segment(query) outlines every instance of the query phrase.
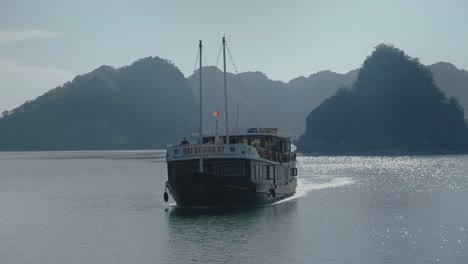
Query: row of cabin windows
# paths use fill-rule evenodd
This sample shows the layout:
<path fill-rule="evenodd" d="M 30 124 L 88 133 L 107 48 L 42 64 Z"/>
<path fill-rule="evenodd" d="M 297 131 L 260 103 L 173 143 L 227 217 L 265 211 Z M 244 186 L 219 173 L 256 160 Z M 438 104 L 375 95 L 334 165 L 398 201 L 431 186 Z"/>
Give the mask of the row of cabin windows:
<path fill-rule="evenodd" d="M 280 167 L 268 166 L 256 164 L 251 167 L 251 179 L 256 180 L 267 180 L 267 179 L 271 180 L 275 179 L 278 182 L 283 182 L 287 181 L 289 175 L 290 176 L 296 176 L 297 174 L 297 169 L 295 168 Z"/>
<path fill-rule="evenodd" d="M 295 168 L 278 167 L 256 164 L 251 167 L 251 179 L 256 180 L 272 180 L 274 179 L 279 182 L 286 179 L 289 176 L 297 176 L 297 169 Z M 229 161 L 207 162 L 204 163 L 204 172 L 209 174 L 223 176 L 240 176 L 245 175 L 245 162 L 241 160 L 239 161 Z M 199 170 L 199 163 L 177 163 L 173 164 L 173 176 L 191 174 Z"/>
<path fill-rule="evenodd" d="M 251 135 L 253 136 L 230 136 L 229 138 L 230 144 L 239 144 L 239 143 L 263 148 L 277 152 L 283 153 L 291 151 L 291 143 L 290 139 L 286 139 L 272 136 Z M 204 144 L 224 144 L 226 139 L 225 136 L 219 136 L 215 137 L 203 137 Z M 258 142 L 258 146 L 256 146 L 256 142 Z"/>
<path fill-rule="evenodd" d="M 228 161 L 208 162 L 204 162 L 204 172 L 210 174 L 222 176 L 240 176 L 245 175 L 245 162 L 241 160 L 242 161 Z M 176 178 L 179 175 L 193 174 L 194 172 L 198 172 L 199 168 L 199 164 L 191 162 L 192 163 L 177 163 L 173 164 L 173 174 Z"/>

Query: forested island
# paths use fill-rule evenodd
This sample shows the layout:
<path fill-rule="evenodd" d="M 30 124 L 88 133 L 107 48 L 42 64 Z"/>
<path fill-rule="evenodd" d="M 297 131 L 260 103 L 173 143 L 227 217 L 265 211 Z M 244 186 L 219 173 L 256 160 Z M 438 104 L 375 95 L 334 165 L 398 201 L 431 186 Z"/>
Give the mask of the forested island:
<path fill-rule="evenodd" d="M 300 151 L 308 153 L 352 153 L 356 154 L 379 152 L 412 153 L 465 151 L 466 128 L 462 108 L 468 108 L 468 72 L 458 69 L 449 63 L 437 63 L 427 67 L 392 46 L 380 45 L 366 61 L 362 68 L 343 74 L 327 71 L 318 72 L 306 77 L 298 77 L 287 82 L 270 80 L 263 72 L 227 73 L 230 107 L 231 127 L 242 129 L 259 125 L 263 127 L 278 127 L 281 132 L 290 132 L 294 138 L 303 135 L 297 143 Z M 33 100 L 26 102 L 14 109 L 4 109 L 0 124 L 0 151 L 23 150 L 158 149 L 177 142 L 182 136 L 196 132 L 198 119 L 198 73 L 184 77 L 180 70 L 170 61 L 157 57 L 148 57 L 121 68 L 102 66 L 89 73 L 81 75 Z M 223 74 L 217 67 L 209 66 L 204 68 L 205 118 L 205 128 L 214 131 L 215 122 L 212 113 L 219 107 L 223 113 Z M 219 122 L 221 132 L 224 117 L 222 113 Z"/>
<path fill-rule="evenodd" d="M 52 90 L 32 101 L 26 103 L 6 114 L 0 121 L 0 150 L 78 150 L 111 149 L 145 149 L 164 148 L 168 143 L 177 141 L 178 136 L 175 131 L 180 130 L 180 122 L 183 118 L 187 95 L 190 91 L 185 78 L 178 68 L 168 61 L 160 58 L 149 57 L 136 61 L 132 65 L 116 69 L 109 66 L 103 66 L 87 74 L 77 76 L 74 80 Z"/>
<path fill-rule="evenodd" d="M 381 44 L 377 46 L 371 56 L 366 59 L 353 86 L 340 88 L 335 95 L 329 98 L 309 114 L 306 121 L 306 133 L 302 135 L 297 143 L 299 151 L 320 154 L 431 154 L 462 153 L 468 152 L 468 129 L 464 115 L 464 111 L 455 97 L 447 97 L 444 92 L 437 87 L 430 69 L 420 63 L 417 58 L 411 58 L 402 51 L 390 45 Z"/>

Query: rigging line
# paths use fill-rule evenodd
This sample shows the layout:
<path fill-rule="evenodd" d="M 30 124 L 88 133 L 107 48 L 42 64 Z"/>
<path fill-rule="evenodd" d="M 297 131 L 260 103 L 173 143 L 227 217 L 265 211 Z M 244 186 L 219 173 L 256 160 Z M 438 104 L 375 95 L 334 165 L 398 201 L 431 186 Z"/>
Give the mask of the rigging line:
<path fill-rule="evenodd" d="M 199 57 L 200 52 L 198 52 L 197 55 L 197 59 L 201 59 L 202 61 L 203 59 L 204 65 L 208 65 L 207 64 L 206 52 L 203 52 L 201 58 L 199 58 L 200 56 Z M 194 124 L 194 130 L 199 130 L 199 126 L 196 124 Z M 194 73 L 197 67 L 197 62 L 199 62 L 200 61 L 196 60 L 194 67 Z M 205 115 L 207 110 L 206 107 L 203 109 L 202 110 L 204 117 Z M 207 104 L 206 102 L 205 105 Z M 210 88 L 209 86 L 208 88 Z M 211 125 L 212 127 L 212 124 Z"/>
<path fill-rule="evenodd" d="M 200 58 L 199 59 L 200 55 L 200 51 L 197 47 L 197 53 L 195 62 L 193 70 L 193 74 L 195 74 L 198 64 L 198 61 Z M 198 129 L 198 127 L 197 122 L 194 122 L 193 126 L 192 131 L 197 131 Z M 187 131 L 188 133 L 188 129 L 189 123 L 187 119 L 187 121 Z M 190 89 L 192 88 L 190 87 L 189 87 Z M 186 99 L 189 100 L 189 99 L 190 98 Z"/>
<path fill-rule="evenodd" d="M 221 55 L 222 46 L 221 44 L 218 51 L 218 55 L 216 59 L 216 63 L 215 68 L 211 74 L 211 79 L 208 86 L 204 86 L 208 88 L 205 94 L 210 94 L 213 89 L 214 85 L 213 86 L 214 79 L 215 73 L 216 75 L 216 70 L 218 67 L 220 55 Z M 203 96 L 206 100 L 204 103 L 205 106 L 207 106 L 211 103 L 209 99 L 212 97 L 208 96 Z M 209 125 L 212 130 L 214 125 L 211 119 L 208 119 L 208 122 L 205 122 L 205 124 Z M 204 107 L 202 111 L 203 111 L 203 116 L 207 116 L 208 110 L 209 112 L 209 107 Z M 198 131 L 199 129 L 198 124 L 194 122 L 193 127 L 193 131 Z M 203 58 L 206 66 L 206 60 L 206 52 L 203 53 Z M 198 59 L 195 63 L 194 72 L 195 72 L 197 65 Z M 198 58 L 198 54 L 197 54 L 197 60 Z"/>
<path fill-rule="evenodd" d="M 207 64 L 206 52 L 204 52 L 202 53 L 203 57 L 203 61 L 204 59 L 203 64 L 204 65 L 206 66 Z"/>
<path fill-rule="evenodd" d="M 213 89 L 214 86 L 213 85 L 215 74 L 216 74 L 219 62 L 219 60 L 222 48 L 222 44 L 221 44 L 219 49 L 216 61 L 215 69 L 213 71 L 211 75 L 211 79 L 208 87 L 207 94 L 206 92 L 208 98 L 211 99 L 214 97 L 209 97 L 212 93 L 211 93 Z M 206 117 L 207 112 L 209 111 L 208 107 L 205 107 L 203 113 Z M 213 128 L 213 124 L 212 119 L 207 119 L 211 122 L 209 122 L 210 128 Z M 209 105 L 208 99 L 205 105 Z"/>
<path fill-rule="evenodd" d="M 195 64 L 194 65 L 193 72 L 194 74 L 197 68 L 197 64 L 199 57 L 199 51 L 198 50 L 196 57 Z"/>
<path fill-rule="evenodd" d="M 190 91 L 188 91 L 187 95 L 188 95 L 187 97 L 184 114 L 183 119 L 183 120 L 185 124 L 181 132 L 181 135 L 179 135 L 179 139 L 182 139 L 182 137 L 187 137 L 188 132 L 189 120 L 189 115 L 188 117 L 189 109 L 190 109 L 189 102 L 191 97 L 190 95 Z"/>
<path fill-rule="evenodd" d="M 187 87 L 190 89 L 187 92 L 186 102 L 185 104 L 184 115 L 181 123 L 184 123 L 185 120 L 185 124 L 179 133 L 184 134 L 187 136 L 189 133 L 189 118 L 188 114 L 191 106 L 190 103 L 192 96 L 191 91 L 192 93 L 191 87 Z M 197 48 L 197 52 L 194 66 L 193 73 L 195 73 L 199 56 L 199 51 Z M 181 136 L 183 135 L 179 135 L 179 138 L 183 137 Z"/>
<path fill-rule="evenodd" d="M 255 110 L 252 105 L 249 98 L 245 88 L 245 86 L 242 80 L 239 75 L 237 68 L 232 56 L 229 46 L 226 41 L 226 46 L 233 66 L 237 77 L 239 79 L 244 95 L 246 98 L 253 113 L 255 121 L 257 125 L 258 130 L 260 127 Z"/>

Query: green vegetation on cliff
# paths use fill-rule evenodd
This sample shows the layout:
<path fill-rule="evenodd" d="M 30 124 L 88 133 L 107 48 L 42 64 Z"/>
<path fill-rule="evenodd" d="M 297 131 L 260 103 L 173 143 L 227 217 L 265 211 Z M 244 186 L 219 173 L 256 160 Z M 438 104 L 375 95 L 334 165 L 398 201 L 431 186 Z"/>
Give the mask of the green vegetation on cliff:
<path fill-rule="evenodd" d="M 464 117 L 463 109 L 455 98 L 447 98 L 444 93 L 436 86 L 430 69 L 419 63 L 418 59 L 409 57 L 402 51 L 392 46 L 382 44 L 377 46 L 371 56 L 366 59 L 355 83 L 349 88 L 341 88 L 331 97 L 310 113 L 306 120 L 306 131 L 297 143 L 299 150 L 311 153 L 350 154 L 380 153 L 384 154 L 443 153 L 468 151 L 468 130 Z"/>
<path fill-rule="evenodd" d="M 182 119 L 188 94 L 190 90 L 182 73 L 169 61 L 158 58 L 148 57 L 135 62 L 130 66 L 115 69 L 109 66 L 103 66 L 88 74 L 77 76 L 74 80 L 52 90 L 34 100 L 26 103 L 15 109 L 0 119 L 0 150 L 66 150 L 89 149 L 135 149 L 162 148 L 167 144 L 176 142 Z"/>
<path fill-rule="evenodd" d="M 412 152 L 465 150 L 465 127 L 458 101 L 466 108 L 468 104 L 468 72 L 447 63 L 437 63 L 427 68 L 397 49 L 390 46 L 380 45 L 364 64 L 364 68 L 342 74 L 326 71 L 319 72 L 306 77 L 298 77 L 288 82 L 274 81 L 261 72 L 245 72 L 238 75 L 227 73 L 231 127 L 236 127 L 238 113 L 239 129 L 259 125 L 265 127 L 277 127 L 283 132 L 291 132 L 294 137 L 305 132 L 306 117 L 313 109 L 317 108 L 307 119 L 307 132 L 298 143 L 304 151 L 329 153 L 391 151 L 403 153 Z M 132 65 L 116 69 L 105 65 L 90 73 L 79 76 L 72 81 L 20 106 L 12 111 L 4 111 L 0 123 L 0 150 L 67 150 L 90 149 L 143 149 L 160 148 L 196 131 L 198 119 L 198 72 L 185 79 L 181 72 L 167 60 L 151 57 L 136 61 Z M 205 128 L 213 133 L 215 126 L 215 119 L 212 114 L 216 109 L 221 109 L 219 132 L 224 130 L 224 96 L 222 71 L 214 67 L 205 67 L 204 72 L 204 98 Z M 435 84 L 447 94 L 458 98 L 447 98 L 435 87 L 431 71 L 434 75 Z M 352 88 L 343 88 L 333 97 L 339 87 L 348 86 L 357 79 L 359 73 L 359 78 Z M 249 101 L 242 91 L 243 87 L 248 95 Z M 332 96 L 318 108 L 324 100 Z"/>

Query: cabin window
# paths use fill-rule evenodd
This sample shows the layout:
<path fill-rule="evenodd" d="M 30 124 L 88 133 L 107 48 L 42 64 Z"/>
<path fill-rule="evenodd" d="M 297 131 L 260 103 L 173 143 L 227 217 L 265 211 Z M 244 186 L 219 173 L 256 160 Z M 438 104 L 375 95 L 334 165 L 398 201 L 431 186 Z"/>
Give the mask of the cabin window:
<path fill-rule="evenodd" d="M 286 149 L 285 150 L 286 152 L 290 152 L 291 150 L 291 142 L 292 141 L 288 140 L 286 142 Z"/>
<path fill-rule="evenodd" d="M 215 138 L 215 143 L 218 144 L 225 144 L 226 137 L 224 136 L 217 136 L 216 140 Z"/>
<path fill-rule="evenodd" d="M 280 151 L 283 152 L 290 152 L 291 150 L 291 141 L 289 140 L 281 140 L 280 143 Z"/>
<path fill-rule="evenodd" d="M 259 165 L 252 165 L 252 174 L 251 178 L 256 180 L 260 179 L 260 174 Z"/>
<path fill-rule="evenodd" d="M 271 180 L 275 179 L 275 167 L 273 166 L 268 166 L 266 167 L 267 169 L 267 179 Z"/>
<path fill-rule="evenodd" d="M 297 176 L 297 168 L 291 168 L 291 172 L 292 176 Z"/>
<path fill-rule="evenodd" d="M 245 174 L 245 172 L 244 161 L 224 161 L 218 163 L 219 173 L 220 176 L 240 176 Z"/>
<path fill-rule="evenodd" d="M 173 165 L 173 177 L 175 178 L 186 175 L 191 174 L 198 171 L 198 164 L 196 163 L 176 163 L 174 164 Z"/>
<path fill-rule="evenodd" d="M 175 177 L 186 175 L 189 175 L 199 171 L 199 165 L 198 161 L 197 163 L 191 162 L 193 163 L 177 163 L 173 164 L 172 174 L 174 178 Z M 212 174 L 215 175 L 216 173 L 216 163 L 212 162 L 204 162 L 204 172 L 208 174 Z"/>
<path fill-rule="evenodd" d="M 215 138 L 213 137 L 204 137 L 203 139 L 203 143 L 206 144 L 211 144 L 215 143 Z"/>

